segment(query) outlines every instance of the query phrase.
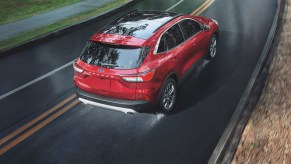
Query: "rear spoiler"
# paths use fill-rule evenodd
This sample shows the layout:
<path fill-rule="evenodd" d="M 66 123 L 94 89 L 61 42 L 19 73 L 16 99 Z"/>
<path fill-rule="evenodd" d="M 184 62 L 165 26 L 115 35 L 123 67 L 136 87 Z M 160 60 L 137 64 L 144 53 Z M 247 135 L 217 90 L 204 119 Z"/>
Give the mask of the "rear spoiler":
<path fill-rule="evenodd" d="M 110 44 L 118 45 L 127 46 L 141 47 L 146 40 L 130 36 L 118 35 L 114 34 L 102 33 L 95 33 L 91 38 L 92 41 L 105 43 Z"/>

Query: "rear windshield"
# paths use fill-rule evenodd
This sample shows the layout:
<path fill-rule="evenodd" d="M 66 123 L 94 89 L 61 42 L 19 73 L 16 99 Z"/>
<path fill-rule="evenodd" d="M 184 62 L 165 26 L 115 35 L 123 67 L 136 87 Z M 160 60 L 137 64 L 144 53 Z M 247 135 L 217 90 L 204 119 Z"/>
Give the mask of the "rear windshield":
<path fill-rule="evenodd" d="M 142 61 L 141 56 L 141 50 L 142 48 L 123 46 L 105 44 L 91 41 L 89 41 L 86 45 L 84 49 L 81 54 L 80 59 L 81 60 L 89 64 L 99 66 L 110 68 L 119 69 L 130 69 L 134 68 L 139 67 Z"/>

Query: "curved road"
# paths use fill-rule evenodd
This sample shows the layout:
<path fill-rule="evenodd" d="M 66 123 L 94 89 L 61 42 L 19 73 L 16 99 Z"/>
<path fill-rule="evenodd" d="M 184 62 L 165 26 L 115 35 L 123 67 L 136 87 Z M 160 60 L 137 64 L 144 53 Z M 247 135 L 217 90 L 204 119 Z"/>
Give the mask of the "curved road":
<path fill-rule="evenodd" d="M 198 65 L 198 69 L 192 72 L 180 88 L 178 98 L 178 103 L 174 114 L 167 116 L 161 114 L 141 113 L 133 116 L 89 106 L 79 103 L 50 123 L 0 156 L 0 163 L 207 163 L 229 120 L 242 95 L 260 55 L 271 27 L 277 5 L 275 0 L 215 0 L 213 4 L 199 15 L 217 19 L 221 29 L 219 50 L 217 58 L 212 62 L 203 61 Z M 121 15 L 134 9 L 153 10 L 165 10 L 176 4 L 180 0 L 162 1 L 158 3 L 154 0 L 145 0 L 113 16 L 110 16 L 82 28 L 17 51 L 0 59 L 0 96 L 20 86 L 70 62 L 78 56 L 89 36 L 108 23 Z M 62 101 L 74 93 L 73 76 L 73 68 L 69 66 L 11 95 L 4 97 L 0 100 L 0 137 L 1 139 Z M 184 0 L 170 11 L 184 13 L 191 13 L 205 1 Z M 10 142 L 5 142 L 0 149 Z"/>

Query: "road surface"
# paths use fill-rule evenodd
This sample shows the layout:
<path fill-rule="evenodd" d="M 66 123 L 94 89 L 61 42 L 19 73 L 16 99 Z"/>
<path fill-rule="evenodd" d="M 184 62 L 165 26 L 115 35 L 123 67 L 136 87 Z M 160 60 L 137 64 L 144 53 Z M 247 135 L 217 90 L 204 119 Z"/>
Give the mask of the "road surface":
<path fill-rule="evenodd" d="M 178 102 L 175 113 L 166 116 L 162 114 L 142 113 L 132 116 L 78 103 L 49 123 L 27 137 L 0 156 L 0 163 L 128 163 L 207 163 L 214 149 L 229 121 L 242 95 L 260 55 L 270 30 L 276 9 L 276 2 L 272 0 L 246 0 L 242 1 L 226 0 L 215 0 L 207 9 L 199 15 L 217 19 L 221 30 L 217 58 L 212 62 L 203 62 L 199 70 L 193 71 L 180 88 L 178 95 Z M 90 35 L 119 16 L 134 9 L 153 10 L 165 10 L 180 2 L 171 11 L 183 13 L 191 13 L 205 1 L 179 0 L 164 1 L 160 0 L 144 0 L 122 12 L 105 18 L 82 28 L 20 50 L 0 59 L 0 95 L 3 95 L 68 63 L 77 58 Z M 69 66 L 55 72 L 51 75 L 1 99 L 0 104 L 0 138 L 5 137 L 69 97 L 74 94 L 73 75 L 73 68 Z M 21 134 L 35 128 L 31 127 L 0 146 L 0 150 L 15 140 L 19 142 Z M 35 126 L 45 124 L 40 121 L 35 123 Z M 54 113 L 47 115 L 47 119 L 51 117 Z"/>

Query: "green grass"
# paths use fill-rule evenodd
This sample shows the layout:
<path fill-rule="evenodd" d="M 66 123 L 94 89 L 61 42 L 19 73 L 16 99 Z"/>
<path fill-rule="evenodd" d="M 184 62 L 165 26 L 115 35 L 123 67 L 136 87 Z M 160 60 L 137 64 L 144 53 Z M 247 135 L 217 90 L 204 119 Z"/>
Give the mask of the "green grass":
<path fill-rule="evenodd" d="M 58 8 L 72 4 L 81 1 L 79 0 L 0 0 L 0 24 L 3 24 L 15 21 L 21 19 L 29 17 L 34 15 L 37 14 L 45 12 Z"/>
<path fill-rule="evenodd" d="M 98 7 L 89 11 L 84 12 L 76 15 L 74 16 L 43 27 L 27 32 L 21 34 L 16 36 L 17 37 L 10 38 L 6 40 L 0 41 L 0 50 L 6 49 L 20 44 L 33 39 L 44 35 L 62 28 L 78 23 L 78 22 L 86 20 L 104 12 L 128 2 L 128 0 L 116 0 Z"/>

